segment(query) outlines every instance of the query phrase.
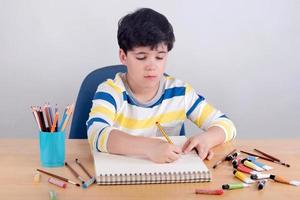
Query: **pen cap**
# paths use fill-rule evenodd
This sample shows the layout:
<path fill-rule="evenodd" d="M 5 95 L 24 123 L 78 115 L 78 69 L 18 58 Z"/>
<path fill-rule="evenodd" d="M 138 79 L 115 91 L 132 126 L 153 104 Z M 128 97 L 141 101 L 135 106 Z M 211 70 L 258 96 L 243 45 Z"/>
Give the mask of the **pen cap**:
<path fill-rule="evenodd" d="M 39 135 L 40 158 L 41 165 L 44 167 L 60 167 L 64 166 L 65 156 L 65 132 L 52 132 L 54 133 L 48 132 L 40 132 Z"/>
<path fill-rule="evenodd" d="M 229 189 L 230 185 L 229 187 L 229 184 L 224 184 L 223 186 L 222 184 L 222 189 Z"/>

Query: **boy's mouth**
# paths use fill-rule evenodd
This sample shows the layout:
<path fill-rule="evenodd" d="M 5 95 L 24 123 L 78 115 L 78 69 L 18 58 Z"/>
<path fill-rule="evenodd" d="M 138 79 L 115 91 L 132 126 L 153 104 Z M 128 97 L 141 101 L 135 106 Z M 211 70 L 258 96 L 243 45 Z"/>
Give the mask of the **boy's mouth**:
<path fill-rule="evenodd" d="M 148 75 L 146 76 L 144 76 L 144 78 L 149 79 L 154 79 L 158 76 Z"/>

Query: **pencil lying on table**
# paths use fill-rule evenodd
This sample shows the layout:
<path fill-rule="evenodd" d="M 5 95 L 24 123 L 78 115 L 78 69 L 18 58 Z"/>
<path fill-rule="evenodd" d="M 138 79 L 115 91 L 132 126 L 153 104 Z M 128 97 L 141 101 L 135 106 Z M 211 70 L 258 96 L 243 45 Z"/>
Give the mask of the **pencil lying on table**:
<path fill-rule="evenodd" d="M 67 162 L 65 162 L 65 166 L 69 169 L 74 176 L 79 179 L 82 183 L 83 185 L 85 183 L 83 179 Z"/>
<path fill-rule="evenodd" d="M 43 171 L 45 170 L 37 169 L 37 171 L 41 172 L 48 175 L 56 178 L 66 182 L 70 183 L 79 187 L 80 187 L 80 184 L 74 182 L 66 178 L 53 174 L 49 172 Z"/>
<path fill-rule="evenodd" d="M 234 149 L 226 155 L 223 159 L 218 161 L 214 164 L 213 169 L 214 169 L 223 162 L 226 161 L 226 160 L 228 157 L 229 156 L 237 151 L 238 150 Z"/>
<path fill-rule="evenodd" d="M 280 161 L 275 160 L 264 156 L 262 156 L 252 153 L 241 150 L 240 152 L 243 153 L 253 156 L 260 158 L 264 160 L 265 160 L 279 164 L 283 165 L 287 167 L 290 167 L 290 165 L 286 163 L 284 163 Z"/>
<path fill-rule="evenodd" d="M 274 160 L 275 161 L 279 162 L 277 163 L 288 167 L 290 167 L 290 165 L 281 161 L 281 160 L 275 157 L 268 154 L 257 149 L 253 149 L 256 151 L 269 158 Z"/>

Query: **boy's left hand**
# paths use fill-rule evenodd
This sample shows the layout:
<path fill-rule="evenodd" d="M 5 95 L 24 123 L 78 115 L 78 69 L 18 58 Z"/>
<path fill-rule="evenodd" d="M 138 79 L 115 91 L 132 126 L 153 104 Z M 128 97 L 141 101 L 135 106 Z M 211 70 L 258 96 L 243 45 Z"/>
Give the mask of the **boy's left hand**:
<path fill-rule="evenodd" d="M 205 159 L 210 160 L 213 156 L 213 151 L 209 149 L 211 148 L 206 134 L 202 133 L 202 134 L 192 136 L 186 141 L 182 148 L 183 153 L 188 153 L 195 148 L 197 150 L 199 157 L 203 160 Z"/>

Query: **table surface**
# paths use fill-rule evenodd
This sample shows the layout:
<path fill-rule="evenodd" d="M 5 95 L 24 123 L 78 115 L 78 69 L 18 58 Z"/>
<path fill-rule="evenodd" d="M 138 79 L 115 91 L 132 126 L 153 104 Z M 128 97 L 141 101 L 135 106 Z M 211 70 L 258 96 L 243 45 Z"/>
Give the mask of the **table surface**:
<path fill-rule="evenodd" d="M 174 200 L 179 199 L 198 199 L 202 198 L 213 199 L 287 199 L 300 199 L 300 187 L 273 182 L 272 180 L 268 181 L 265 188 L 259 191 L 254 183 L 248 188 L 236 190 L 224 191 L 223 196 L 199 195 L 195 194 L 195 188 L 208 189 L 220 189 L 222 184 L 228 183 L 241 182 L 232 175 L 232 167 L 230 163 L 226 162 L 222 164 L 216 169 L 212 169 L 213 164 L 234 148 L 252 152 L 253 148 L 259 149 L 281 159 L 285 162 L 291 164 L 290 168 L 267 161 L 262 161 L 275 168 L 268 173 L 279 175 L 291 180 L 300 180 L 300 139 L 251 139 L 237 140 L 214 148 L 215 157 L 210 161 L 204 161 L 212 173 L 212 181 L 208 183 L 162 184 L 132 185 L 100 186 L 95 184 L 86 189 L 80 188 L 70 184 L 64 189 L 48 183 L 48 175 L 41 174 L 41 182 L 37 184 L 33 182 L 33 174 L 37 168 L 43 169 L 78 182 L 66 167 L 54 168 L 41 168 L 39 158 L 39 147 L 37 139 L 0 139 L 0 156 L 1 160 L 0 171 L 0 198 L 11 199 L 49 199 L 49 190 L 55 190 L 57 194 L 58 199 L 126 199 L 170 199 Z M 68 140 L 66 142 L 66 161 L 72 165 L 75 169 L 85 175 L 75 163 L 74 161 L 76 157 L 83 163 L 90 173 L 94 174 L 93 161 L 87 140 Z M 82 176 L 86 179 L 88 177 Z"/>

